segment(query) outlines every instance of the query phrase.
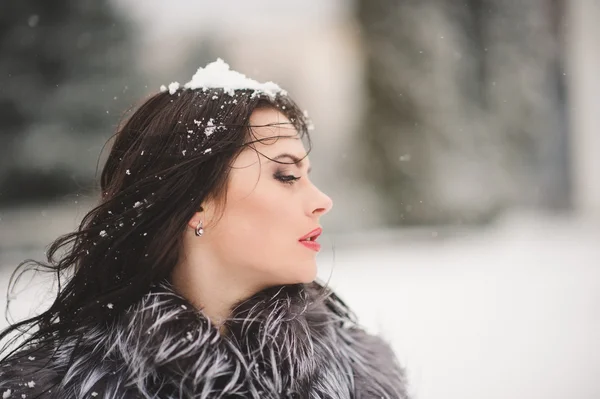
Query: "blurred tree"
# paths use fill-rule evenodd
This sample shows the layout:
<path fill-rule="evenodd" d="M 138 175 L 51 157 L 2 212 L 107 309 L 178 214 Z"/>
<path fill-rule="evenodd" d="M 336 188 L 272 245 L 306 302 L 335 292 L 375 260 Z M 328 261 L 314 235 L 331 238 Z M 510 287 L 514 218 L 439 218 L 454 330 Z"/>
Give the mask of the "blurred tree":
<path fill-rule="evenodd" d="M 104 142 L 112 134 L 119 115 L 130 96 L 129 88 L 136 83 L 130 30 L 125 19 L 113 10 L 108 0 L 8 0 L 0 3 L 0 204 L 47 199 L 88 188 L 95 172 L 97 156 Z"/>
<path fill-rule="evenodd" d="M 563 208 L 569 205 L 567 139 L 563 83 L 560 10 L 563 0 L 470 0 L 463 2 L 443 0 L 358 0 L 357 16 L 362 28 L 366 58 L 366 80 L 369 105 L 360 137 L 363 175 L 381 199 L 382 213 L 389 224 L 456 223 L 486 220 L 507 207 L 524 206 Z"/>

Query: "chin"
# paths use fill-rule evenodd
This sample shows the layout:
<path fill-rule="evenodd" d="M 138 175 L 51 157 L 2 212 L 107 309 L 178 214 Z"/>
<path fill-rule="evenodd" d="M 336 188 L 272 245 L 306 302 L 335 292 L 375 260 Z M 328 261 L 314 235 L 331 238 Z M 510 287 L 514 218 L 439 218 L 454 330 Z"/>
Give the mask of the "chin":
<path fill-rule="evenodd" d="M 290 274 L 282 278 L 282 284 L 299 284 L 303 283 L 305 284 L 312 283 L 317 277 L 317 268 L 315 263 L 310 264 L 305 264 L 300 268 L 295 269 L 296 273 Z"/>
<path fill-rule="evenodd" d="M 296 282 L 298 283 L 306 283 L 304 284 L 312 283 L 317 277 L 317 270 L 316 265 L 313 264 L 302 270 L 306 272 L 299 276 L 299 281 Z"/>

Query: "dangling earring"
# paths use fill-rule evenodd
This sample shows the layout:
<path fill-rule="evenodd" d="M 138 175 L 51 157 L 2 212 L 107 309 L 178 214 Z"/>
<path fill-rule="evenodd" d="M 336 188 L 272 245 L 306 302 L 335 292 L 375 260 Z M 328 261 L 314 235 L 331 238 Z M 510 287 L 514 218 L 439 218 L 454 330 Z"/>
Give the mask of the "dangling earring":
<path fill-rule="evenodd" d="M 199 237 L 203 235 L 204 232 L 203 227 L 203 223 L 201 219 L 197 226 L 195 230 L 195 235 Z"/>

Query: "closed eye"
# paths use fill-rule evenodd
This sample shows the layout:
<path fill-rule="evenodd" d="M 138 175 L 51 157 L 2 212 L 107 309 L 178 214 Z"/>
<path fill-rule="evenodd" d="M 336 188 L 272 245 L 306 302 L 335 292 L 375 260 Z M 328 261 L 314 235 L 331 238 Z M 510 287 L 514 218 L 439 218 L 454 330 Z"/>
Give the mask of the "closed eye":
<path fill-rule="evenodd" d="M 273 176 L 277 180 L 283 183 L 288 184 L 293 184 L 298 180 L 301 178 L 293 175 L 285 175 L 280 172 L 276 172 Z"/>

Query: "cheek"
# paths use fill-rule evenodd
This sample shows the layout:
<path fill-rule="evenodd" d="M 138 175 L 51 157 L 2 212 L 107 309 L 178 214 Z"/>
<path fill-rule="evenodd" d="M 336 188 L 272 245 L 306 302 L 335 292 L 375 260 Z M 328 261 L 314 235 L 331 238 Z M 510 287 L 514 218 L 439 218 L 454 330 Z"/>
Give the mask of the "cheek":
<path fill-rule="evenodd" d="M 291 239 L 294 233 L 294 221 L 293 206 L 283 196 L 265 195 L 260 192 L 254 192 L 250 195 L 231 203 L 231 207 L 226 210 L 229 236 L 234 238 L 243 248 L 248 248 L 251 256 L 260 256 L 268 254 L 275 254 L 284 242 Z"/>
<path fill-rule="evenodd" d="M 293 196 L 285 192 L 286 187 L 275 187 L 268 190 L 257 186 L 251 194 L 237 197 L 234 192 L 229 200 L 222 218 L 219 223 L 217 244 L 219 248 L 220 256 L 224 259 L 226 264 L 242 270 L 262 273 L 274 276 L 278 279 L 287 282 L 293 282 L 304 277 L 294 275 L 302 273 L 302 269 L 314 269 L 314 256 L 311 257 L 309 251 L 297 243 L 301 220 L 301 211 L 299 203 L 295 205 Z"/>

